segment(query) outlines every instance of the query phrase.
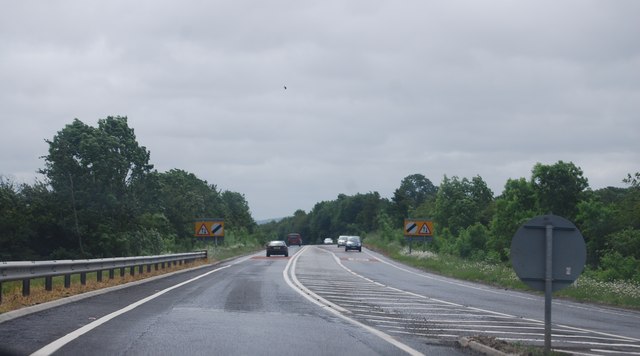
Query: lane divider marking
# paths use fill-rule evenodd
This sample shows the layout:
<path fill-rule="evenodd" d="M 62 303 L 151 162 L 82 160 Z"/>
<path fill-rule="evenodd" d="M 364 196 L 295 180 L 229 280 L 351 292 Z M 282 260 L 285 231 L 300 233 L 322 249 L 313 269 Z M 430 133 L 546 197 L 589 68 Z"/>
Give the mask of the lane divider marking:
<path fill-rule="evenodd" d="M 306 252 L 309 246 L 306 246 L 290 260 L 283 271 L 283 276 L 287 284 L 294 290 L 310 301 L 339 317 L 365 330 L 398 348 L 410 355 L 414 356 L 423 355 L 422 353 L 399 341 L 387 334 L 379 330 L 362 323 L 345 315 L 345 313 L 350 313 L 349 311 L 329 301 L 314 293 L 302 285 L 297 279 L 295 272 L 295 268 L 299 257 Z M 294 284 L 289 277 L 289 271 L 291 271 L 292 278 L 299 284 Z"/>
<path fill-rule="evenodd" d="M 54 341 L 31 354 L 33 356 L 38 356 L 49 355 L 60 349 L 62 347 L 86 333 L 111 320 L 168 292 L 216 272 L 232 266 L 230 264 L 213 270 L 158 292 L 150 296 L 140 300 L 126 307 L 111 313 L 96 320 Z"/>

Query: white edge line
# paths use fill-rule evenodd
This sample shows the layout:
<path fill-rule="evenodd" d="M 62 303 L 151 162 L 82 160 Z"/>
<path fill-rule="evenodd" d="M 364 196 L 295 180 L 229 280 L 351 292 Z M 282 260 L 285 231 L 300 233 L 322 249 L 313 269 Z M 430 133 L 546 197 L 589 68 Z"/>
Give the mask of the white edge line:
<path fill-rule="evenodd" d="M 61 338 L 54 341 L 31 354 L 33 356 L 49 355 L 56 351 L 68 343 L 114 318 L 127 312 L 172 290 L 197 280 L 211 274 L 231 266 L 230 264 L 213 270 L 163 290 L 119 310 L 102 317 L 68 334 Z"/>
<path fill-rule="evenodd" d="M 460 283 L 453 282 L 442 279 L 432 277 L 409 270 L 401 267 L 377 257 L 370 253 L 365 251 L 369 255 L 379 260 L 383 263 L 400 270 L 419 276 L 430 279 L 432 279 L 451 284 L 492 293 L 498 293 L 491 290 L 471 286 Z M 629 341 L 640 342 L 640 339 L 621 335 L 617 335 L 593 330 L 576 327 L 560 324 L 556 324 L 557 326 L 578 331 L 587 332 L 609 337 L 628 340 Z M 528 321 L 538 323 L 545 323 L 542 321 L 530 318 L 523 318 L 490 310 L 469 306 L 465 306 L 467 308 L 497 315 L 506 316 Z M 427 298 L 427 297 L 407 291 L 402 290 L 390 287 L 386 287 L 388 288 L 403 292 L 412 295 Z M 459 305 L 457 304 L 448 302 L 432 298 L 429 299 L 453 305 Z M 355 275 L 358 275 L 347 268 L 347 267 L 343 267 Z M 363 278 L 368 280 L 368 278 L 360 276 Z"/>
<path fill-rule="evenodd" d="M 208 264 L 191 268 L 188 268 L 167 273 L 157 275 L 126 283 L 98 289 L 54 300 L 40 304 L 34 305 L 11 311 L 0 314 L 0 323 L 8 321 L 48 309 L 78 301 L 91 297 L 126 288 L 133 286 L 139 285 L 160 279 L 179 274 L 193 271 L 215 265 L 208 263 Z"/>
<path fill-rule="evenodd" d="M 288 275 L 288 271 L 291 270 L 292 275 L 295 276 L 295 267 L 297 260 L 306 250 L 309 246 L 306 246 L 289 261 L 283 271 L 283 276 L 287 284 L 301 295 L 315 304 L 320 306 L 337 316 L 355 325 L 362 328 L 376 336 L 409 354 L 415 356 L 424 354 L 399 341 L 387 334 L 377 329 L 373 328 L 347 316 L 340 312 L 340 311 L 333 308 L 324 308 L 326 305 L 322 303 L 329 305 L 336 305 L 319 296 L 314 294 L 315 300 L 304 291 L 297 287 L 290 279 Z"/>
<path fill-rule="evenodd" d="M 494 294 L 504 295 L 503 291 L 498 291 L 488 288 L 474 286 L 468 283 L 455 282 L 447 279 L 430 276 L 423 273 L 423 274 L 401 267 L 384 259 L 374 255 L 368 251 L 365 251 L 365 253 L 383 263 L 391 266 L 395 268 L 421 277 L 438 281 L 462 287 L 478 290 Z M 552 302 L 558 305 L 562 305 L 569 308 L 580 309 L 589 311 L 593 311 L 593 307 L 582 307 L 584 306 L 570 304 L 557 299 Z M 530 296 L 522 295 L 524 293 L 513 290 L 510 295 L 516 298 L 527 300 L 532 300 L 539 301 L 539 298 L 535 298 Z M 606 314 L 622 316 L 629 316 L 627 314 L 606 308 L 596 308 L 600 312 Z"/>

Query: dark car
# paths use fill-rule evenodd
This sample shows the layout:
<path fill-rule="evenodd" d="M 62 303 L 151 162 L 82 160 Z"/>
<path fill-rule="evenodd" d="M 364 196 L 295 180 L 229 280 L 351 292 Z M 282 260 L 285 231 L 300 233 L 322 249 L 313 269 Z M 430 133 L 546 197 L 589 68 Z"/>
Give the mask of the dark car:
<path fill-rule="evenodd" d="M 362 250 L 362 245 L 361 240 L 359 236 L 348 236 L 346 242 L 345 247 L 345 251 L 354 250 L 358 250 L 360 253 Z"/>
<path fill-rule="evenodd" d="M 298 233 L 291 233 L 287 235 L 287 243 L 290 245 L 296 245 L 301 246 L 302 242 L 302 239 L 300 234 Z"/>
<path fill-rule="evenodd" d="M 269 257 L 272 255 L 283 255 L 288 258 L 288 247 L 285 241 L 271 241 L 267 244 L 266 249 L 266 256 Z"/>

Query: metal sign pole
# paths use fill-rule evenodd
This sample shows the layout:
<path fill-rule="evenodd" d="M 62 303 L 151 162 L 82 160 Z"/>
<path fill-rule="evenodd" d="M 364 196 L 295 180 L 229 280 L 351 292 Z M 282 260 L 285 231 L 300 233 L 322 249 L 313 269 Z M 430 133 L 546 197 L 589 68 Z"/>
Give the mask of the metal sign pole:
<path fill-rule="evenodd" d="M 551 318 L 552 296 L 552 281 L 553 275 L 552 271 L 553 265 L 552 266 L 553 252 L 553 225 L 548 224 L 546 227 L 546 257 L 545 264 L 546 262 L 545 273 L 545 339 L 544 354 L 549 356 L 551 349 Z"/>
<path fill-rule="evenodd" d="M 520 226 L 512 240 L 511 249 L 511 258 L 514 269 L 519 278 L 530 287 L 545 293 L 545 345 L 544 352 L 547 356 L 551 351 L 551 331 L 552 292 L 567 287 L 576 280 L 581 273 L 586 263 L 586 246 L 583 236 L 573 223 L 566 219 L 555 215 L 548 214 L 535 217 Z M 558 270 L 554 273 L 553 265 L 562 266 L 562 271 Z"/>

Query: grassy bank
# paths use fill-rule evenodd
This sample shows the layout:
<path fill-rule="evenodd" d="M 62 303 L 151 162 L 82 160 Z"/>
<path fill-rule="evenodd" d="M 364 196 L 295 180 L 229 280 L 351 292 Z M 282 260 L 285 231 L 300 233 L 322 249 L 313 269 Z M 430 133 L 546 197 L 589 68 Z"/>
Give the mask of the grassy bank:
<path fill-rule="evenodd" d="M 472 261 L 449 255 L 440 255 L 430 251 L 423 251 L 422 245 L 413 247 L 410 255 L 408 247 L 402 246 L 398 241 L 388 242 L 375 235 L 368 235 L 365 241 L 366 246 L 376 250 L 399 262 L 430 272 L 459 279 L 482 283 L 504 288 L 527 291 L 533 291 L 520 281 L 510 264 L 491 263 L 484 261 Z M 595 274 L 586 270 L 573 285 L 562 290 L 554 293 L 554 297 L 566 298 L 582 302 L 596 303 L 632 309 L 640 310 L 640 285 L 629 281 L 601 281 L 596 279 Z"/>

